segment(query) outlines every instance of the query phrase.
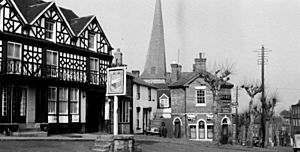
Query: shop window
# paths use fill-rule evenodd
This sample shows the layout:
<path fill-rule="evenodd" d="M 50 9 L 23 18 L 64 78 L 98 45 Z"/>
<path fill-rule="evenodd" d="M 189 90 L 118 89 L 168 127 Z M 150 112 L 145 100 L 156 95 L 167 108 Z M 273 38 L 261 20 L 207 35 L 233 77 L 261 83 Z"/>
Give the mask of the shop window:
<path fill-rule="evenodd" d="M 56 111 L 57 95 L 57 88 L 53 87 L 49 87 L 48 90 L 48 122 L 51 123 L 56 123 L 57 119 L 56 115 Z"/>
<path fill-rule="evenodd" d="M 197 138 L 196 134 L 197 136 L 196 129 L 196 125 L 190 125 L 190 139 L 195 139 Z"/>
<path fill-rule="evenodd" d="M 205 125 L 204 121 L 199 121 L 198 128 L 199 135 L 199 139 L 205 139 Z"/>
<path fill-rule="evenodd" d="M 68 114 L 68 88 L 60 88 L 59 91 L 59 114 Z"/>
<path fill-rule="evenodd" d="M 7 116 L 7 105 L 8 107 L 7 102 L 7 89 L 8 88 L 4 87 L 2 89 L 2 102 L 1 113 L 2 111 L 1 116 Z"/>
<path fill-rule="evenodd" d="M 213 125 L 207 125 L 207 138 L 209 139 L 213 139 Z"/>
<path fill-rule="evenodd" d="M 130 105 L 130 102 L 128 101 L 123 101 L 125 100 L 119 102 L 119 111 L 118 116 L 119 114 L 119 119 L 118 119 L 120 123 L 129 123 L 130 113 L 129 109 Z"/>

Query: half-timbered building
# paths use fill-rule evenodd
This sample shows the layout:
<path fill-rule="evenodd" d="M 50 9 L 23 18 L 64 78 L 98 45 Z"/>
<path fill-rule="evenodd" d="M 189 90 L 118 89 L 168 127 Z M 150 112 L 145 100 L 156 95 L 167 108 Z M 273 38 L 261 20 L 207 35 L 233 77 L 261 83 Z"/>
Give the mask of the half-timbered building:
<path fill-rule="evenodd" d="M 106 68 L 110 66 L 113 58 L 111 54 L 112 48 L 99 23 L 95 16 L 79 17 L 71 10 L 60 7 L 54 2 L 47 2 L 40 0 L 0 0 L 0 102 L 0 129 L 12 131 L 12 127 L 6 127 L 14 125 L 19 131 L 23 128 L 37 128 L 44 125 L 48 129 L 49 133 L 72 132 L 93 132 L 101 130 L 104 126 L 104 110 L 106 75 Z"/>

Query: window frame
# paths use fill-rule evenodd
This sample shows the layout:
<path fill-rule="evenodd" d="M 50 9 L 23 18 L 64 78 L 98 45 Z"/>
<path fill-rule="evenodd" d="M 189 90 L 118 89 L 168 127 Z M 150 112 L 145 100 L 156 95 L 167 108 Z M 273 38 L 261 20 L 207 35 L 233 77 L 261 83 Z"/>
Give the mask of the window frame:
<path fill-rule="evenodd" d="M 59 96 L 58 105 L 59 103 L 58 107 L 59 105 L 58 113 L 60 116 L 63 115 L 68 115 L 69 110 L 68 106 L 68 102 L 69 96 L 68 97 L 69 93 L 69 89 L 66 87 L 59 87 Z M 63 113 L 61 110 L 61 105 L 59 104 L 63 103 L 66 104 L 66 108 Z M 63 93 L 63 97 L 61 96 Z M 60 91 L 63 90 L 62 92 Z"/>
<path fill-rule="evenodd" d="M 159 98 L 159 108 L 170 108 L 170 103 L 169 98 L 166 94 L 162 94 Z M 167 103 L 168 106 L 162 106 L 162 102 Z M 165 99 L 162 99 L 163 98 Z"/>
<path fill-rule="evenodd" d="M 9 41 L 8 40 L 7 45 L 7 51 L 10 51 L 8 48 L 9 48 L 9 44 L 13 44 L 14 48 L 13 51 L 13 55 L 11 56 L 10 57 L 8 52 L 7 53 L 7 58 L 10 59 L 21 60 L 22 56 L 22 44 L 20 43 Z M 15 52 L 16 48 L 15 50 L 16 47 L 14 46 L 19 45 L 20 46 L 19 49 L 20 47 L 19 52 L 19 57 L 15 57 L 16 52 L 15 54 Z"/>
<path fill-rule="evenodd" d="M 58 88 L 49 86 L 48 89 L 48 98 L 47 96 L 48 104 L 48 115 L 51 114 L 56 114 L 57 112 L 57 89 Z M 50 100 L 49 95 L 49 89 L 51 89 L 51 92 L 53 88 L 55 90 L 55 94 L 54 92 L 55 95 L 55 98 L 53 99 L 51 98 Z M 49 101 L 52 102 L 56 103 L 54 105 L 54 112 L 49 112 L 49 106 L 50 108 L 49 104 Z M 52 91 L 51 94 L 52 96 Z"/>
<path fill-rule="evenodd" d="M 55 42 L 56 34 L 55 36 L 56 30 L 56 25 L 54 21 L 49 20 L 45 20 L 45 39 L 49 41 Z M 48 38 L 47 35 L 47 33 L 51 33 L 52 32 L 52 36 L 51 34 L 52 38 Z M 46 27 L 50 27 L 48 26 L 49 24 L 49 22 L 52 26 L 52 31 L 49 29 Z"/>
<path fill-rule="evenodd" d="M 199 86 L 195 87 L 195 96 L 196 106 L 206 106 L 206 86 Z M 198 91 L 203 91 L 204 92 L 203 95 L 204 93 L 203 97 L 201 96 L 198 97 L 199 93 L 198 95 Z M 199 103 L 198 101 L 199 97 L 200 99 L 203 98 L 204 102 L 203 103 Z"/>
<path fill-rule="evenodd" d="M 123 100 L 119 102 L 119 106 L 118 121 L 120 123 L 130 123 L 130 101 L 124 100 Z"/>
<path fill-rule="evenodd" d="M 90 71 L 93 72 L 99 72 L 99 58 L 90 57 Z M 92 67 L 91 64 L 92 66 L 92 61 L 93 61 L 95 65 L 94 66 L 96 65 L 96 67 L 97 65 L 96 70 L 91 68 Z M 97 64 L 95 64 L 96 62 L 94 61 L 97 61 Z"/>
<path fill-rule="evenodd" d="M 58 68 L 58 60 L 59 56 L 58 51 L 50 50 L 46 50 L 46 65 L 54 66 Z M 50 53 L 51 51 L 51 62 L 52 63 L 48 64 L 48 56 L 47 56 L 49 51 Z M 56 53 L 56 64 L 57 65 L 53 64 L 54 59 L 53 61 L 53 57 L 54 58 L 53 54 Z"/>
<path fill-rule="evenodd" d="M 140 85 L 137 84 L 137 88 L 136 97 L 137 100 L 140 100 Z"/>
<path fill-rule="evenodd" d="M 69 89 L 70 91 L 69 90 L 70 96 L 70 114 L 73 115 L 79 115 L 79 101 L 80 103 L 79 99 L 80 101 L 79 96 L 79 89 L 75 88 L 71 88 Z M 77 108 L 74 113 L 73 109 L 74 110 L 73 108 L 75 107 L 73 107 L 75 105 L 76 107 L 75 108 Z M 74 96 L 72 95 L 76 95 L 74 97 L 76 98 L 71 98 Z M 74 91 L 76 92 L 71 92 Z M 73 94 L 74 93 L 76 94 Z"/>
<path fill-rule="evenodd" d="M 96 47 L 97 39 L 96 33 L 89 32 L 88 35 L 88 49 L 94 51 L 96 51 Z M 93 41 L 92 42 L 90 38 L 91 35 L 93 37 Z M 93 46 L 91 46 L 91 42 L 93 43 Z"/>
<path fill-rule="evenodd" d="M 148 87 L 148 101 L 151 101 L 152 100 L 152 96 L 151 89 L 152 88 Z"/>

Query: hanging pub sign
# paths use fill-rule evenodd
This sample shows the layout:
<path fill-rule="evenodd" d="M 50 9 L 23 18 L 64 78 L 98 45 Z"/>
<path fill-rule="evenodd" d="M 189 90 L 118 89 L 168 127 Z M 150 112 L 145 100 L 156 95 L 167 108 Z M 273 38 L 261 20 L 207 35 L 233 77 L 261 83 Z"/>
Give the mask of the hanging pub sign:
<path fill-rule="evenodd" d="M 106 93 L 107 91 L 107 96 L 114 96 L 125 95 L 126 93 L 126 67 L 114 67 L 112 68 L 108 68 L 107 71 L 107 86 Z"/>

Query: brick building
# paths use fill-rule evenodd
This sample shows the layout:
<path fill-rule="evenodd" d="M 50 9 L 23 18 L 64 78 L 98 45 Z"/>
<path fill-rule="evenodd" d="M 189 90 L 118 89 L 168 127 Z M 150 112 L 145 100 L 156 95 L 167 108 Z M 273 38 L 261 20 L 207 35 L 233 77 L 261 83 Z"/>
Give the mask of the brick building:
<path fill-rule="evenodd" d="M 200 52 L 200 57 L 195 59 L 195 63 L 193 66 L 193 72 L 182 72 L 181 67 L 177 64 L 171 64 L 172 71 L 171 74 L 171 84 L 169 85 L 171 97 L 171 104 L 172 113 L 171 113 L 173 124 L 173 134 L 175 138 L 180 138 L 184 137 L 195 140 L 209 141 L 213 141 L 214 136 L 223 138 L 228 141 L 228 139 L 231 135 L 232 126 L 231 121 L 232 121 L 231 110 L 231 90 L 233 85 L 229 83 L 226 83 L 222 85 L 218 96 L 216 112 L 214 109 L 213 102 L 213 96 L 212 92 L 208 83 L 204 81 L 203 75 L 207 74 L 212 75 L 206 71 L 206 59 L 202 57 L 202 55 Z M 219 135 L 215 135 L 214 128 L 219 129 Z M 216 113 L 216 118 L 212 117 L 214 112 Z M 214 124 L 214 119 L 217 119 L 216 124 Z"/>
<path fill-rule="evenodd" d="M 14 124 L 20 130 L 32 130 L 42 128 L 48 128 L 49 133 L 72 132 L 96 132 L 100 130 L 104 127 L 104 111 L 106 76 L 106 68 L 110 66 L 112 59 L 111 52 L 112 48 L 99 23 L 95 16 L 79 17 L 71 10 L 59 6 L 54 2 L 47 2 L 40 0 L 0 0 L 0 100 L 0 129 L 8 129 L 10 124 Z"/>

